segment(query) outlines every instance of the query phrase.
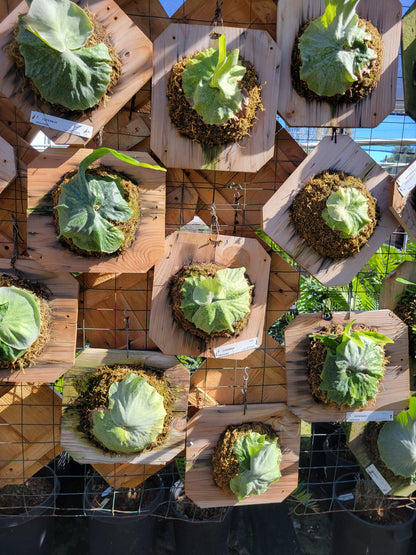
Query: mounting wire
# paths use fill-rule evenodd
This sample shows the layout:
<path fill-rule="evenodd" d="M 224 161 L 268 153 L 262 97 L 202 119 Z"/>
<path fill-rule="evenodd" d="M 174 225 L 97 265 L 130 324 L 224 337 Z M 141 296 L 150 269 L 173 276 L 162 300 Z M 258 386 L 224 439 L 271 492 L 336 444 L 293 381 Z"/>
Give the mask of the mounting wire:
<path fill-rule="evenodd" d="M 124 322 L 126 323 L 125 327 L 126 333 L 126 357 L 129 358 L 129 349 L 130 345 L 129 332 L 129 315 L 127 315 L 127 310 L 125 309 L 123 313 L 124 313 Z"/>
<path fill-rule="evenodd" d="M 244 407 L 243 412 L 244 416 L 246 414 L 247 406 L 247 392 L 248 382 L 249 376 L 248 371 L 251 367 L 245 367 L 243 370 L 244 374 L 243 379 L 244 380 L 243 385 L 242 391 L 243 395 L 243 403 Z"/>
<path fill-rule="evenodd" d="M 223 22 L 222 9 L 223 2 L 218 0 L 217 0 L 215 12 L 213 20 L 211 21 L 211 25 L 217 26 L 217 25 L 219 19 L 221 23 L 221 26 L 223 26 Z"/>

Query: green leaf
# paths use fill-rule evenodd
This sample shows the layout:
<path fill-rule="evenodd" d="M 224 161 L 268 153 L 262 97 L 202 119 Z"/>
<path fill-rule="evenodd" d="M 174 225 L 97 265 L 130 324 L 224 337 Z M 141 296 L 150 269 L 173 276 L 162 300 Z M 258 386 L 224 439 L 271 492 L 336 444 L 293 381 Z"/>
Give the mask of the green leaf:
<path fill-rule="evenodd" d="M 67 50 L 73 50 L 81 48 L 91 35 L 93 31 L 93 27 L 86 13 L 78 6 L 74 2 L 67 0 L 32 0 L 27 14 L 22 16 L 21 20 L 25 28 L 30 31 L 51 48 L 61 52 Z"/>
<path fill-rule="evenodd" d="M 226 55 L 225 35 L 221 35 L 219 42 L 219 50 L 209 49 L 199 52 L 195 57 L 190 58 L 182 74 L 182 84 L 185 95 L 191 103 L 194 109 L 203 119 L 208 124 L 224 124 L 241 110 L 243 97 L 239 84 L 246 71 L 238 59 L 239 53 L 238 48 Z"/>
<path fill-rule="evenodd" d="M 234 332 L 233 324 L 242 319 L 250 310 L 250 291 L 253 286 L 249 286 L 245 277 L 245 267 L 239 268 L 218 270 L 214 278 L 208 278 L 204 276 L 192 276 L 185 279 L 182 287 L 183 299 L 180 305 L 185 317 L 198 328 L 209 334 L 226 330 Z"/>
<path fill-rule="evenodd" d="M 0 360 L 5 361 L 13 361 L 26 352 L 27 348 L 36 340 L 39 334 L 41 324 L 40 305 L 35 295 L 25 290 L 13 287 L 0 287 Z"/>
<path fill-rule="evenodd" d="M 273 440 L 268 439 L 263 435 L 250 431 L 238 438 L 233 447 L 233 452 L 237 457 L 239 464 L 239 474 L 230 481 L 230 488 L 237 497 L 239 501 L 252 494 L 260 495 L 266 491 L 270 485 L 281 477 L 280 466 L 282 454 L 277 442 L 277 438 Z"/>
<path fill-rule="evenodd" d="M 385 423 L 380 431 L 377 444 L 380 456 L 383 461 L 390 470 L 397 476 L 410 477 L 416 472 L 416 420 L 411 417 L 404 426 L 397 417 L 394 421 Z"/>
<path fill-rule="evenodd" d="M 107 154 L 111 154 L 118 159 L 128 164 L 149 169 L 152 169 L 166 172 L 166 169 L 158 165 L 153 165 L 143 162 L 139 162 L 134 158 L 126 154 L 117 151 L 117 150 L 106 147 L 100 147 L 91 153 L 83 159 L 79 166 L 79 172 L 84 174 L 88 166 Z"/>
<path fill-rule="evenodd" d="M 363 231 L 366 225 L 372 221 L 368 216 L 368 200 L 356 187 L 341 187 L 330 195 L 326 202 L 326 209 L 323 210 L 322 217 L 326 224 L 332 229 L 340 232 L 340 236 L 344 238 L 354 237 Z"/>
<path fill-rule="evenodd" d="M 59 104 L 71 110 L 84 110 L 96 105 L 106 92 L 111 78 L 111 57 L 105 44 L 101 43 L 88 48 L 83 47 L 91 32 L 91 25 L 85 13 L 72 2 L 68 0 L 33 0 L 27 16 L 19 16 L 19 31 L 16 38 L 22 55 L 25 60 L 25 73 L 33 82 L 44 100 L 54 104 Z"/>
<path fill-rule="evenodd" d="M 309 89 L 321 96 L 333 96 L 337 94 L 344 94 L 351 84 L 361 78 L 362 72 L 378 54 L 364 43 L 372 38 L 365 30 L 364 26 L 358 27 L 358 18 L 355 8 L 359 0 L 325 0 L 325 13 L 320 17 L 311 21 L 299 40 L 299 47 L 302 64 L 300 70 L 300 78 L 307 83 Z"/>
<path fill-rule="evenodd" d="M 103 446 L 112 451 L 123 453 L 128 453 L 140 451 L 153 442 L 162 431 L 166 414 L 163 404 L 163 398 L 152 386 L 148 384 L 146 379 L 132 372 L 121 381 L 114 383 L 110 386 L 108 408 L 98 409 L 92 412 L 92 433 Z"/>

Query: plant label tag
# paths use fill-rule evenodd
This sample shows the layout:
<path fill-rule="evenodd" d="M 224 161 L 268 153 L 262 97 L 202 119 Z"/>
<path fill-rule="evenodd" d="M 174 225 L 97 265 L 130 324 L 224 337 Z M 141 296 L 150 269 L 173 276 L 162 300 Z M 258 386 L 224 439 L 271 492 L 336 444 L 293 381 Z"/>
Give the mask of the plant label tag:
<path fill-rule="evenodd" d="M 82 124 L 61 118 L 35 111 L 32 110 L 30 118 L 31 123 L 65 132 L 85 138 L 91 138 L 93 133 L 93 126 Z"/>
<path fill-rule="evenodd" d="M 227 345 L 215 348 L 213 350 L 215 358 L 219 358 L 228 356 L 248 350 L 254 349 L 260 347 L 257 337 L 239 342 L 237 342 L 231 345 Z"/>
<path fill-rule="evenodd" d="M 373 464 L 372 464 L 365 468 L 366 471 L 377 486 L 382 492 L 384 494 L 386 494 L 390 492 L 392 488 Z"/>
<path fill-rule="evenodd" d="M 398 190 L 403 197 L 407 195 L 416 185 L 416 164 L 412 162 L 408 167 L 396 180 L 398 186 Z"/>
<path fill-rule="evenodd" d="M 351 492 L 343 494 L 342 494 L 338 496 L 337 497 L 338 500 L 343 501 L 353 500 L 354 498 L 354 494 Z"/>
<path fill-rule="evenodd" d="M 379 422 L 384 421 L 393 421 L 393 411 L 362 411 L 358 412 L 346 412 L 346 422 L 364 422 L 375 421 Z"/>

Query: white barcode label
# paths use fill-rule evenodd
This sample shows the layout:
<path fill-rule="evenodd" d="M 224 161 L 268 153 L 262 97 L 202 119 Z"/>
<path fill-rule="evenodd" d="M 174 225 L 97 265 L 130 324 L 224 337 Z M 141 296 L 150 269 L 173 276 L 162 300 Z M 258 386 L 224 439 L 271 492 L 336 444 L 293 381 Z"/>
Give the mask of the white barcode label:
<path fill-rule="evenodd" d="M 405 197 L 416 185 L 416 164 L 412 163 L 396 180 L 400 194 Z"/>
<path fill-rule="evenodd" d="M 213 350 L 215 358 L 219 358 L 229 356 L 241 352 L 257 348 L 260 346 L 257 337 L 254 338 L 234 343 L 230 345 L 227 345 L 215 348 Z"/>
<path fill-rule="evenodd" d="M 378 422 L 385 421 L 393 421 L 393 411 L 359 411 L 355 412 L 346 412 L 346 422 L 365 422 L 374 421 Z"/>
<path fill-rule="evenodd" d="M 85 138 L 91 138 L 93 133 L 93 126 L 77 123 L 72 121 L 35 111 L 32 110 L 30 120 L 31 122 L 41 126 L 65 132 Z"/>
<path fill-rule="evenodd" d="M 366 471 L 374 482 L 382 492 L 384 494 L 386 494 L 390 492 L 392 488 L 384 478 L 373 464 L 371 464 L 365 469 Z"/>

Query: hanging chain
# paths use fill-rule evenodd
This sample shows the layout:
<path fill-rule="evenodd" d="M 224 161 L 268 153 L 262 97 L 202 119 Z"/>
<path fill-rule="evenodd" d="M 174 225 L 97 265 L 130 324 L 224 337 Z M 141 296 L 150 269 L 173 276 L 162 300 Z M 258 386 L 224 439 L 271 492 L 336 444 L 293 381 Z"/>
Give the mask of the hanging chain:
<path fill-rule="evenodd" d="M 124 318 L 126 334 L 126 355 L 128 359 L 129 357 L 129 346 L 130 341 L 129 336 L 129 317 L 127 314 L 126 308 L 124 311 Z"/>
<path fill-rule="evenodd" d="M 234 209 L 234 215 L 233 234 L 237 233 L 236 232 L 236 228 L 239 222 L 238 220 L 239 202 L 243 195 L 242 193 L 243 189 L 243 187 L 238 183 L 231 182 L 227 187 L 228 188 L 233 188 L 234 192 L 233 194 L 234 196 L 234 201 L 233 205 Z"/>
<path fill-rule="evenodd" d="M 243 402 L 244 408 L 243 412 L 244 416 L 246 414 L 247 406 L 247 392 L 248 382 L 249 376 L 248 371 L 251 367 L 245 367 L 243 370 L 244 374 L 243 379 L 243 387 L 241 391 L 242 391 L 243 395 Z"/>
<path fill-rule="evenodd" d="M 211 229 L 212 233 L 215 228 L 215 234 L 217 238 L 220 233 L 220 226 L 217 214 L 216 213 L 216 207 L 214 202 L 212 202 L 210 210 L 211 220 Z M 208 239 L 216 246 L 220 244 L 222 240 L 218 240 L 218 238 L 214 239 Z"/>
<path fill-rule="evenodd" d="M 19 273 L 17 269 L 15 268 L 15 264 L 18 258 L 19 254 L 18 244 L 19 238 L 23 241 L 23 239 L 20 234 L 18 220 L 17 222 L 17 217 L 16 213 L 12 213 L 12 218 L 13 224 L 12 222 L 13 244 L 13 250 L 11 260 L 11 264 L 12 268 L 15 273 Z"/>
<path fill-rule="evenodd" d="M 223 2 L 218 0 L 217 0 L 216 5 L 216 7 L 214 17 L 211 23 L 211 25 L 217 26 L 219 19 L 222 27 L 223 26 L 223 22 L 222 9 Z"/>

